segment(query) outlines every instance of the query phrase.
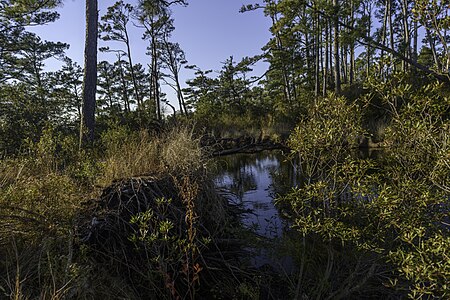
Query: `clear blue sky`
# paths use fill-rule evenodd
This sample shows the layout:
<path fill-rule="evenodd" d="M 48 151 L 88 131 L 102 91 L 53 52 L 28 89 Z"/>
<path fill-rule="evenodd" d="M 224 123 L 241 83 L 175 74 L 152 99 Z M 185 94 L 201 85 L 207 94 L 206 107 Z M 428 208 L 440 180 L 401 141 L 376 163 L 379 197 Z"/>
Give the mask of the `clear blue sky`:
<path fill-rule="evenodd" d="M 261 53 L 261 48 L 266 44 L 270 37 L 270 20 L 264 16 L 261 10 L 239 14 L 239 10 L 243 4 L 250 4 L 255 2 L 250 0 L 188 0 L 189 4 L 187 7 L 173 6 L 172 10 L 176 28 L 172 40 L 179 43 L 185 52 L 189 64 L 195 64 L 204 69 L 220 70 L 222 62 L 226 60 L 232 54 L 237 62 L 244 56 L 250 56 Z M 85 0 L 64 0 L 62 7 L 58 9 L 61 16 L 55 23 L 32 29 L 44 39 L 54 41 L 60 41 L 70 44 L 70 48 L 67 52 L 68 56 L 83 66 L 84 37 L 85 33 Z M 145 54 L 147 43 L 141 40 L 142 31 L 130 25 L 131 32 L 133 63 L 139 62 L 146 66 L 149 59 Z M 109 0 L 99 0 L 99 16 L 104 15 L 108 6 L 114 5 L 115 1 Z M 255 75 L 261 75 L 267 67 L 264 63 L 255 67 Z M 193 76 L 191 71 L 185 69 L 181 75 L 183 82 Z M 53 61 L 48 61 L 46 66 L 50 69 L 58 68 L 59 64 Z M 165 88 L 164 91 L 168 93 L 170 100 L 174 95 L 169 94 L 169 90 Z M 99 61 L 105 58 L 104 54 L 99 54 Z M 135 5 L 136 0 L 124 0 Z M 100 46 L 105 46 L 104 42 L 100 42 Z M 110 43 L 111 48 L 115 47 Z"/>

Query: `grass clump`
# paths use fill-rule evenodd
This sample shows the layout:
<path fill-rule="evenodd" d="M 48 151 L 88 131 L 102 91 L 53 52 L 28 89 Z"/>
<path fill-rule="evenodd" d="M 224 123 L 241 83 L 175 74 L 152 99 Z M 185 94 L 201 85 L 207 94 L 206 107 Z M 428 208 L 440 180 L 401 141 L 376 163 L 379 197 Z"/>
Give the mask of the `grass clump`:
<path fill-rule="evenodd" d="M 68 288 L 77 282 L 77 277 L 73 277 L 70 272 L 73 255 L 73 220 L 81 199 L 85 196 L 85 190 L 82 184 L 78 182 L 65 170 L 66 166 L 60 154 L 64 149 L 51 130 L 46 130 L 38 143 L 30 145 L 29 153 L 0 161 L 0 258 L 0 271 L 2 282 L 0 286 L 1 296 L 17 299 L 49 298 L 60 299 L 68 292 Z"/>
<path fill-rule="evenodd" d="M 145 131 L 135 132 L 131 132 L 125 128 L 120 128 L 116 131 L 107 131 L 102 137 L 102 144 L 105 149 L 104 156 L 101 160 L 101 167 L 100 174 L 97 175 L 97 185 L 106 186 L 115 180 L 153 173 L 157 174 L 162 171 L 160 161 L 159 137 L 151 137 L 149 133 Z"/>
<path fill-rule="evenodd" d="M 115 298 L 119 297 L 140 299 L 150 291 L 157 299 L 170 298 L 176 295 L 193 298 L 199 293 L 199 283 L 220 282 L 218 273 L 225 272 L 216 259 L 212 264 L 218 272 L 206 272 L 206 256 L 217 257 L 222 246 L 215 240 L 224 235 L 231 223 L 226 201 L 218 196 L 207 171 L 205 155 L 191 128 L 174 128 L 157 134 L 146 131 L 135 132 L 125 127 L 115 127 L 104 132 L 99 143 L 91 150 L 78 152 L 75 140 L 59 135 L 49 128 L 37 143 L 30 143 L 27 153 L 0 161 L 0 296 L 19 299 Z M 98 238 L 94 244 L 82 239 L 82 220 L 90 232 L 98 220 L 109 220 L 110 231 L 100 248 Z M 119 201 L 117 205 L 113 203 L 114 198 Z M 85 201 L 94 198 L 98 200 Z"/>
<path fill-rule="evenodd" d="M 105 156 L 102 160 L 101 165 L 101 172 L 97 177 L 97 183 L 103 187 L 115 180 L 137 176 L 164 174 L 184 174 L 199 173 L 204 168 L 205 158 L 205 154 L 200 147 L 199 139 L 195 138 L 192 129 L 185 127 L 167 130 L 157 135 L 151 134 L 146 131 L 132 132 L 124 127 L 109 131 L 102 135 L 102 143 L 105 150 Z"/>

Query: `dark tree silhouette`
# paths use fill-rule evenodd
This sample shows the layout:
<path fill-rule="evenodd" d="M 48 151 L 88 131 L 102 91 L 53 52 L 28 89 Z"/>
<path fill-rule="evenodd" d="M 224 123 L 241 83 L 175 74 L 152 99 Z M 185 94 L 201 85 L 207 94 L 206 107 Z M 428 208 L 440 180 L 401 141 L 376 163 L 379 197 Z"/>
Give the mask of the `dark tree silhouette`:
<path fill-rule="evenodd" d="M 87 143 L 92 143 L 94 139 L 95 119 L 96 96 L 97 82 L 97 50 L 98 28 L 98 5 L 97 0 L 86 0 L 86 27 L 85 50 L 85 60 L 83 86 L 83 100 L 82 119 L 80 129 L 80 138 Z"/>

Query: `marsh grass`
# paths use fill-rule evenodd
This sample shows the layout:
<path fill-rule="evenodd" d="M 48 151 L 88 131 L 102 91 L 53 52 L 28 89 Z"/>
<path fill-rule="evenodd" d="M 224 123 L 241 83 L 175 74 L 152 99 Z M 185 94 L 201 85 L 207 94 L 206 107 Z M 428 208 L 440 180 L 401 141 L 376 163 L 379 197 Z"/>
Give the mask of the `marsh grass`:
<path fill-rule="evenodd" d="M 79 243 L 75 226 L 86 200 L 99 197 L 103 190 L 112 184 L 132 178 L 171 178 L 187 217 L 177 220 L 185 224 L 181 228 L 187 228 L 185 241 L 172 249 L 178 258 L 170 268 L 179 272 L 178 277 L 186 288 L 187 296 L 193 298 L 196 294 L 201 280 L 205 285 L 205 278 L 215 278 L 215 282 L 221 282 L 220 275 L 230 273 L 226 269 L 221 273 L 205 273 L 204 251 L 220 256 L 220 247 L 214 239 L 225 234 L 228 228 L 237 224 L 230 220 L 224 199 L 218 196 L 207 170 L 206 156 L 191 127 L 174 128 L 155 134 L 144 131 L 132 131 L 125 127 L 115 127 L 103 133 L 100 141 L 93 149 L 77 152 L 76 140 L 61 136 L 50 129 L 45 131 L 39 143 L 30 143 L 28 152 L 13 158 L 6 158 L 0 161 L 0 298 L 19 299 L 138 299 L 143 297 L 129 281 L 130 273 L 141 282 L 146 282 L 151 291 L 155 292 L 156 298 L 171 298 L 171 282 L 163 278 L 169 273 L 149 271 L 151 266 L 132 266 L 124 273 L 117 272 L 124 263 L 116 264 L 118 259 L 111 256 L 109 265 L 98 264 L 94 258 L 92 249 Z M 150 253 L 156 257 L 162 257 L 163 253 Z M 216 261 L 216 271 L 221 268 Z"/>
<path fill-rule="evenodd" d="M 114 133 L 108 132 L 101 138 L 106 149 L 100 163 L 100 173 L 96 177 L 96 183 L 102 186 L 106 186 L 115 180 L 145 175 L 152 173 L 159 174 L 162 170 L 160 163 L 160 138 L 156 137 L 151 137 L 147 132 L 143 131 L 138 133 L 130 133 L 124 132 Z M 110 136 L 116 134 L 118 136 Z"/>
<path fill-rule="evenodd" d="M 84 189 L 69 173 L 65 172 L 61 157 L 57 156 L 56 139 L 52 140 L 51 132 L 45 132 L 40 142 L 31 146 L 29 152 L 13 158 L 0 160 L 0 272 L 1 276 L 0 291 L 1 298 L 22 299 L 33 299 L 37 297 L 43 299 L 63 299 L 77 280 L 69 274 L 73 256 L 73 236 L 72 221 L 75 215 L 81 199 L 85 196 Z"/>
<path fill-rule="evenodd" d="M 199 139 L 194 137 L 193 129 L 186 127 L 170 129 L 159 134 L 151 134 L 146 131 L 134 132 L 130 132 L 125 129 L 119 129 L 118 131 L 106 132 L 102 137 L 102 142 L 105 148 L 105 155 L 101 162 L 101 173 L 97 175 L 97 184 L 105 186 L 115 180 L 139 176 L 161 174 L 198 174 L 205 167 L 205 156 L 200 146 Z"/>

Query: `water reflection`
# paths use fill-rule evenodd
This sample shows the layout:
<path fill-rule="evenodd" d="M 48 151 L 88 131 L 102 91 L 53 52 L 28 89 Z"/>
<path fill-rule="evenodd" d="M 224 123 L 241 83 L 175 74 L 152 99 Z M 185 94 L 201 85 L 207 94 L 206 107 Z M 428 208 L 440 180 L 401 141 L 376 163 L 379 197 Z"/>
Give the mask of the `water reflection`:
<path fill-rule="evenodd" d="M 217 186 L 229 192 L 232 196 L 232 200 L 243 205 L 249 212 L 243 220 L 244 224 L 254 229 L 257 234 L 269 238 L 276 238 L 282 235 L 283 229 L 287 228 L 286 222 L 281 219 L 277 210 L 274 205 L 273 201 L 277 194 L 283 194 L 299 182 L 298 173 L 295 166 L 289 161 L 285 157 L 281 151 L 273 151 L 254 154 L 241 154 L 217 158 L 218 167 L 216 181 Z"/>
<path fill-rule="evenodd" d="M 217 158 L 216 185 L 220 188 L 231 194 L 231 200 L 243 205 L 249 212 L 243 220 L 244 224 L 251 228 L 255 229 L 256 233 L 268 238 L 272 238 L 281 237 L 284 229 L 287 229 L 286 221 L 279 217 L 279 212 L 275 207 L 273 202 L 276 197 L 285 193 L 305 182 L 305 178 L 301 177 L 300 168 L 296 159 L 288 159 L 282 151 L 266 151 L 253 154 L 236 154 Z M 355 158 L 366 159 L 378 159 L 382 152 L 377 150 L 364 149 L 351 153 Z M 337 195 L 339 201 L 346 201 L 362 199 L 361 195 L 353 193 L 351 187 L 347 187 Z"/>

